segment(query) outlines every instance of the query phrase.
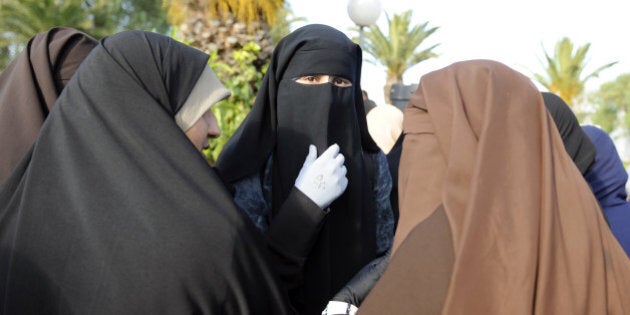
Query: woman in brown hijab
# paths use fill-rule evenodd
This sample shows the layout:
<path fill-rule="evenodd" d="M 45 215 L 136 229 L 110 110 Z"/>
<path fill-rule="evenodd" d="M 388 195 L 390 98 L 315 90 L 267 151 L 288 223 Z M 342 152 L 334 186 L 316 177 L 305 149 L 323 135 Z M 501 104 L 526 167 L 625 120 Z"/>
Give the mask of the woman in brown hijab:
<path fill-rule="evenodd" d="M 0 186 L 4 183 L 22 157 L 33 143 L 45 118 L 63 89 L 79 65 L 97 43 L 95 39 L 74 29 L 66 27 L 56 27 L 44 32 L 37 34 L 30 40 L 25 49 L 0 75 Z"/>
<path fill-rule="evenodd" d="M 394 242 L 394 253 L 386 271 L 359 309 L 361 314 L 630 314 L 630 262 L 608 228 L 590 188 L 566 151 L 559 133 L 547 111 L 540 93 L 527 77 L 498 62 L 483 59 L 456 63 L 423 76 L 405 111 L 404 130 L 405 134 L 399 176 L 400 218 Z"/>

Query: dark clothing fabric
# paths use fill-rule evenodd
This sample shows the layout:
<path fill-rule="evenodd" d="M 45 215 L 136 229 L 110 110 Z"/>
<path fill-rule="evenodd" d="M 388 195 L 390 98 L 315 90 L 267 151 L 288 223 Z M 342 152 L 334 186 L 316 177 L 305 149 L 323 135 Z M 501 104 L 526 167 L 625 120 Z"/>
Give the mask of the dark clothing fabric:
<path fill-rule="evenodd" d="M 364 107 L 366 116 L 369 111 L 377 106 L 375 102 L 369 99 L 368 99 L 364 101 Z"/>
<path fill-rule="evenodd" d="M 323 211 L 298 189 L 294 188 L 278 213 L 273 219 L 273 224 L 266 230 L 267 242 L 275 260 L 274 264 L 287 288 L 292 289 L 298 288 L 303 284 L 304 280 L 303 268 L 311 250 L 323 225 L 326 213 Z"/>
<path fill-rule="evenodd" d="M 341 32 L 325 25 L 308 25 L 293 32 L 278 43 L 251 112 L 226 145 L 218 159 L 216 166 L 222 177 L 230 184 L 254 174 L 261 174 L 269 158 L 272 157 L 271 177 L 272 187 L 271 226 L 275 220 L 294 187 L 295 180 L 307 154 L 309 144 L 315 144 L 319 155 L 336 142 L 345 158 L 349 184 L 345 192 L 333 202 L 304 265 L 304 280 L 302 285 L 295 289 L 292 300 L 301 314 L 320 314 L 329 299 L 359 270 L 377 255 L 375 246 L 376 220 L 372 194 L 373 166 L 365 154 L 378 152 L 378 148 L 370 136 L 367 127 L 360 86 L 361 50 Z M 352 82 L 352 86 L 343 88 L 331 84 L 305 85 L 295 82 L 296 78 L 312 74 L 326 74 L 344 77 Z"/>
<path fill-rule="evenodd" d="M 398 173 L 400 161 L 402 150 L 402 146 L 404 138 L 404 133 L 399 136 L 399 137 L 394 145 L 390 151 L 387 155 L 387 159 L 390 172 L 392 179 L 392 188 L 390 196 L 391 204 L 396 224 L 398 222 L 399 214 L 398 184 Z"/>
<path fill-rule="evenodd" d="M 568 154 L 574 161 L 579 170 L 584 174 L 593 162 L 596 154 L 594 145 L 583 131 L 577 118 L 569 106 L 558 96 L 549 92 L 542 92 L 544 103 L 547 109 L 554 121 L 559 131 Z"/>
<path fill-rule="evenodd" d="M 303 280 L 302 268 L 316 238 L 326 217 L 324 212 L 299 190 L 294 188 L 276 216 L 272 218 L 270 211 L 272 201 L 270 196 L 271 186 L 271 180 L 270 175 L 271 163 L 267 163 L 264 174 L 256 174 L 234 183 L 234 201 L 262 231 L 266 231 L 268 241 L 275 258 L 274 264 L 288 287 L 298 287 Z M 395 222 L 393 212 L 389 200 L 391 188 L 391 178 L 385 155 L 380 151 L 373 154 L 367 154 L 372 160 L 375 167 L 373 196 L 376 212 L 377 221 L 376 226 L 376 241 L 377 253 L 384 253 L 391 247 Z M 370 280 L 366 274 L 374 268 L 375 260 L 362 269 L 353 279 L 357 278 Z M 358 286 L 364 289 L 374 282 L 368 281 L 367 285 L 361 282 Z M 385 265 L 387 261 L 377 258 L 379 265 Z M 346 292 L 355 286 L 346 284 Z M 358 302 L 354 299 L 346 302 Z M 358 296 L 365 297 L 364 293 Z M 339 294 L 335 298 L 343 296 Z"/>
<path fill-rule="evenodd" d="M 604 131 L 595 126 L 587 125 L 582 127 L 586 134 L 594 144 L 596 148 L 596 152 L 595 161 L 584 176 L 591 188 L 600 205 L 610 227 L 615 236 L 624 249 L 627 255 L 630 257 L 630 204 L 627 200 L 626 184 L 628 179 L 628 175 L 620 158 L 614 143 L 608 134 Z"/>
<path fill-rule="evenodd" d="M 35 35 L 27 44 L 23 52 L 16 57 L 0 75 L 0 187 L 4 183 L 20 160 L 32 145 L 42 124 L 63 88 L 72 76 L 79 65 L 97 43 L 92 37 L 71 28 L 63 27 L 55 27 L 45 32 Z"/>
<path fill-rule="evenodd" d="M 234 205 L 228 192 L 212 169 L 174 121 L 174 116 L 184 103 L 207 63 L 206 54 L 164 36 L 148 32 L 130 31 L 106 37 L 88 56 L 67 85 L 45 123 L 34 145 L 0 193 L 0 309 L 3 314 L 284 314 L 290 312 L 288 300 L 270 264 L 267 251 L 259 233 Z"/>

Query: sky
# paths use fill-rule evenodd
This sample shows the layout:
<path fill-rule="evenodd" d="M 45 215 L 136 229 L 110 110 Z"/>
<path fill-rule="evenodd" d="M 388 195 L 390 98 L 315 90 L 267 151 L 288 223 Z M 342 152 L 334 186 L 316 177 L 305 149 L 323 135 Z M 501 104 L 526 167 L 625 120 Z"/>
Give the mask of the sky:
<path fill-rule="evenodd" d="M 428 22 L 428 27 L 440 27 L 437 31 L 427 38 L 419 49 L 427 48 L 434 44 L 440 44 L 434 50 L 439 56 L 409 68 L 403 75 L 403 84 L 417 84 L 423 74 L 442 68 L 454 62 L 471 59 L 491 59 L 499 61 L 532 78 L 534 73 L 544 73 L 543 59 L 545 50 L 552 56 L 556 44 L 563 37 L 569 37 L 576 47 L 590 43 L 586 68 L 583 75 L 590 73 L 601 66 L 611 62 L 619 62 L 611 68 L 602 71 L 599 77 L 587 81 L 586 92 L 596 91 L 602 83 L 612 81 L 622 74 L 630 73 L 630 5 L 624 0 L 531 0 L 527 1 L 497 0 L 437 0 L 433 1 L 401 0 L 381 0 L 382 12 L 376 23 L 383 31 L 387 30 L 387 17 L 412 9 L 412 25 Z M 295 16 L 305 18 L 305 22 L 294 23 L 293 29 L 312 23 L 326 24 L 336 28 L 353 38 L 359 34 L 352 29 L 354 25 L 347 12 L 348 0 L 287 0 Z M 385 67 L 365 61 L 363 65 L 361 86 L 377 104 L 384 104 L 383 87 L 385 83 Z"/>

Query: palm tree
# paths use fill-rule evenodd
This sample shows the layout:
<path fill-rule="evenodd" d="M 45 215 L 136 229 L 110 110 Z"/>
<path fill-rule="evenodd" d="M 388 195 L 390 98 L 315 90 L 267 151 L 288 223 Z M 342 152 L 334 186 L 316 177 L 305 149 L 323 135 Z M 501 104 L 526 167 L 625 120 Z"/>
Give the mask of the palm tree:
<path fill-rule="evenodd" d="M 163 0 L 168 8 L 168 17 L 171 24 L 176 26 L 179 32 L 177 36 L 190 45 L 209 53 L 218 52 L 219 60 L 227 64 L 236 65 L 232 56 L 234 51 L 241 49 L 250 42 L 254 42 L 260 46 L 259 58 L 254 62 L 260 69 L 269 59 L 274 47 L 270 29 L 278 20 L 278 16 L 283 17 L 283 11 L 286 0 L 268 0 L 264 1 L 254 0 Z"/>
<path fill-rule="evenodd" d="M 630 135 L 630 73 L 626 73 L 619 76 L 613 81 L 606 82 L 600 86 L 598 91 L 594 92 L 589 95 L 590 104 L 594 104 L 595 111 L 589 116 L 593 123 L 600 126 L 605 131 L 610 133 L 616 130 L 623 131 L 625 136 Z"/>
<path fill-rule="evenodd" d="M 1 71 L 15 55 L 21 51 L 23 47 L 31 37 L 40 32 L 45 31 L 52 27 L 60 25 L 67 25 L 74 26 L 79 29 L 85 31 L 87 27 L 87 14 L 81 7 L 83 1 L 79 0 L 65 1 L 60 2 L 52 0 L 4 0 L 0 2 L 0 27 L 3 31 L 0 34 L 0 44 L 3 49 L 0 68 Z"/>
<path fill-rule="evenodd" d="M 0 54 L 0 70 L 2 70 L 13 57 L 22 50 L 24 46 L 32 36 L 56 26 L 69 26 L 84 32 L 96 38 L 100 38 L 127 29 L 141 29 L 165 32 L 168 28 L 166 21 L 166 13 L 159 2 L 152 0 L 0 0 L 0 31 Z"/>
<path fill-rule="evenodd" d="M 574 50 L 574 45 L 569 38 L 565 37 L 556 43 L 553 58 L 546 51 L 544 52 L 546 63 L 545 67 L 546 75 L 535 73 L 534 76 L 537 81 L 551 92 L 560 96 L 568 105 L 573 106 L 582 101 L 584 91 L 585 83 L 590 79 L 598 76 L 601 71 L 614 65 L 618 62 L 609 63 L 600 67 L 586 76 L 581 76 L 586 66 L 586 56 L 590 47 L 590 42 Z"/>
<path fill-rule="evenodd" d="M 285 3 L 284 7 L 277 12 L 278 16 L 275 23 L 270 26 L 270 31 L 271 39 L 275 46 L 280 40 L 291 32 L 291 25 L 296 22 L 306 21 L 306 19 L 302 17 L 296 17 L 291 9 L 289 4 Z"/>
<path fill-rule="evenodd" d="M 416 51 L 419 46 L 431 35 L 439 28 L 437 27 L 427 28 L 428 22 L 414 26 L 410 28 L 412 12 L 409 10 L 399 15 L 395 14 L 392 19 L 386 14 L 388 25 L 388 36 L 385 35 L 377 25 L 373 25 L 365 33 L 362 45 L 363 51 L 372 56 L 376 62 L 372 61 L 374 63 L 379 63 L 385 66 L 387 75 L 384 90 L 385 99 L 390 101 L 390 89 L 393 84 L 398 83 L 402 83 L 402 76 L 407 69 L 421 62 L 439 56 L 432 50 L 438 46 L 438 43 L 420 51 Z"/>
<path fill-rule="evenodd" d="M 270 0 L 264 1 L 247 0 L 164 0 L 169 12 L 168 18 L 177 30 L 172 36 L 211 55 L 210 64 L 220 79 L 232 93 L 230 97 L 215 106 L 214 111 L 222 130 L 221 137 L 210 142 L 210 149 L 205 152 L 209 162 L 213 164 L 225 144 L 250 110 L 262 80 L 268 62 L 277 41 L 289 33 L 291 23 L 302 19 L 293 17 L 289 5 L 283 0 Z"/>

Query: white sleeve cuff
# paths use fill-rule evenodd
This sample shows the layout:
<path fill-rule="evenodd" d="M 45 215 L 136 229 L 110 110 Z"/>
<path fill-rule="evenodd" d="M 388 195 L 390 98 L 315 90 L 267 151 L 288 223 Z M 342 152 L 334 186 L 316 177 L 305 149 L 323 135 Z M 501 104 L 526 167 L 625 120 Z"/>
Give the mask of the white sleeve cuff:
<path fill-rule="evenodd" d="M 326 308 L 322 313 L 321 315 L 355 315 L 358 310 L 359 309 L 355 306 L 349 303 L 337 301 L 329 301 Z"/>

